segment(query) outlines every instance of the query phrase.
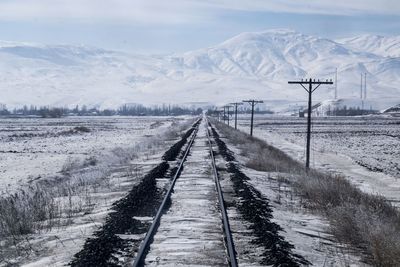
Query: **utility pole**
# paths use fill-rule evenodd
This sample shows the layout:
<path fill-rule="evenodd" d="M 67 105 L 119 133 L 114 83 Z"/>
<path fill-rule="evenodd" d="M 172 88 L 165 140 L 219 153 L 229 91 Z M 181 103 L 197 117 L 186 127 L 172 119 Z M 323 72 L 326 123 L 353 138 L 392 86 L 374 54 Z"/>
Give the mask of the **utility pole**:
<path fill-rule="evenodd" d="M 367 98 L 367 85 L 366 81 L 367 77 L 367 73 L 364 73 L 364 100 L 368 99 Z"/>
<path fill-rule="evenodd" d="M 226 116 L 226 108 L 227 107 L 223 106 L 223 121 L 225 124 Z"/>
<path fill-rule="evenodd" d="M 224 107 L 224 111 L 226 108 L 227 112 L 228 125 L 229 127 L 229 117 L 230 113 L 229 115 L 229 109 L 233 106 L 227 105 L 225 106 Z"/>
<path fill-rule="evenodd" d="M 363 99 L 363 75 L 361 72 L 360 77 L 361 77 L 360 84 L 360 99 Z"/>
<path fill-rule="evenodd" d="M 239 105 L 243 105 L 243 103 L 239 102 L 233 102 L 235 103 L 231 103 L 229 104 L 234 105 L 235 109 L 235 129 L 237 129 L 237 117 L 238 107 Z"/>
<path fill-rule="evenodd" d="M 253 134 L 253 128 L 254 112 L 254 107 L 259 103 L 263 103 L 263 101 L 258 100 L 254 100 L 254 99 L 252 100 L 244 100 L 241 102 L 245 102 L 250 104 L 252 109 L 251 110 L 251 118 L 250 133 L 251 137 Z"/>
<path fill-rule="evenodd" d="M 217 119 L 219 122 L 220 120 L 220 115 L 221 111 L 217 109 L 216 108 L 214 113 L 216 113 Z"/>
<path fill-rule="evenodd" d="M 336 101 L 337 97 L 337 78 L 338 70 L 336 67 L 335 78 L 335 93 L 334 98 Z"/>
<path fill-rule="evenodd" d="M 230 108 L 233 106 L 228 105 L 224 106 L 227 108 L 227 115 L 228 127 L 230 124 Z"/>
<path fill-rule="evenodd" d="M 363 114 L 364 106 L 363 88 L 363 75 L 361 72 L 360 76 L 361 78 L 360 87 L 360 91 L 361 107 L 361 114 Z"/>
<path fill-rule="evenodd" d="M 333 84 L 332 80 L 328 81 L 327 79 L 326 81 L 312 80 L 311 78 L 308 80 L 294 81 L 288 81 L 289 84 L 299 84 L 305 89 L 308 94 L 308 108 L 307 129 L 307 137 L 306 158 L 306 167 L 307 171 L 309 169 L 310 161 L 310 151 L 311 129 L 311 124 L 312 102 L 312 94 L 317 88 L 323 84 Z M 308 89 L 304 86 L 304 85 L 308 85 Z M 317 85 L 314 87 L 313 89 L 313 85 Z"/>

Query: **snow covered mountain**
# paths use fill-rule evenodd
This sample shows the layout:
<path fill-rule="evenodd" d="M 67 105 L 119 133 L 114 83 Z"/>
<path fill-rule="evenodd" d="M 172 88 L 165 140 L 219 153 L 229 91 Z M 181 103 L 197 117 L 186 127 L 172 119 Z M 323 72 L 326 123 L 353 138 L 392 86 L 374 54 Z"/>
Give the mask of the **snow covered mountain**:
<path fill-rule="evenodd" d="M 400 57 L 400 36 L 385 36 L 365 34 L 365 35 L 358 36 L 354 37 L 341 39 L 337 40 L 337 42 L 342 44 L 345 46 L 358 51 L 363 51 L 368 52 L 387 57 Z"/>
<path fill-rule="evenodd" d="M 332 41 L 303 35 L 292 31 L 270 31 L 258 33 L 243 33 L 214 47 L 186 53 L 182 57 L 186 66 L 190 68 L 218 73 L 227 73 L 237 75 L 258 77 L 262 78 L 279 79 L 290 77 L 304 77 L 307 73 L 306 68 L 313 68 L 310 63 L 320 59 L 326 59 L 338 56 L 348 56 L 351 52 Z"/>
<path fill-rule="evenodd" d="M 282 100 L 291 101 L 305 100 L 304 90 L 300 87 L 288 85 L 287 80 L 306 78 L 329 79 L 334 78 L 335 68 L 338 68 L 338 89 L 340 98 L 358 98 L 360 93 L 360 73 L 367 73 L 368 98 L 376 100 L 382 104 L 382 108 L 399 100 L 400 58 L 394 56 L 400 54 L 400 50 L 395 41 L 382 41 L 380 46 L 363 46 L 364 43 L 357 38 L 336 41 L 305 35 L 289 30 L 271 30 L 263 32 L 244 33 L 215 46 L 203 49 L 165 56 L 153 56 L 133 55 L 96 48 L 79 46 L 53 46 L 0 42 L 0 102 L 12 107 L 26 104 L 45 105 L 87 105 L 105 108 L 118 106 L 125 103 L 168 103 L 209 102 L 218 104 L 250 98 L 259 98 L 278 103 Z M 318 89 L 315 99 L 320 100 L 332 98 L 334 88 L 325 86 Z"/>
<path fill-rule="evenodd" d="M 397 105 L 396 105 L 387 109 L 382 112 L 386 113 L 400 113 L 400 104 L 399 104 Z"/>

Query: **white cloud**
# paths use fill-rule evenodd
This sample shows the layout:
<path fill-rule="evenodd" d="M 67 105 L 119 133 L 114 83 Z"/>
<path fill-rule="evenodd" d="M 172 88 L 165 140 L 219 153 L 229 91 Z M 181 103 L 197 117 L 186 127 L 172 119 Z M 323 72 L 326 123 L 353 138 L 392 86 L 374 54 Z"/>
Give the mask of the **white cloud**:
<path fill-rule="evenodd" d="M 400 1 L 396 0 L 146 0 L 0 0 L 0 20 L 26 20 L 71 19 L 97 21 L 102 20 L 125 21 L 152 24 L 164 23 L 173 24 L 205 22 L 218 17 L 220 13 L 226 10 L 284 12 L 308 14 L 327 14 L 346 15 L 369 14 L 400 15 Z"/>
<path fill-rule="evenodd" d="M 144 0 L 114 0 L 110 1 L 104 0 L 6 0 L 0 2 L 0 19 L 7 20 L 56 19 L 69 19 L 88 20 L 95 21 L 100 20 L 129 21 L 141 23 L 181 23 L 203 19 L 204 14 L 197 14 L 196 7 L 202 8 L 197 3 L 190 1 L 182 1 L 174 0 L 170 1 Z"/>
<path fill-rule="evenodd" d="M 217 7 L 236 10 L 259 11 L 284 12 L 308 14 L 324 14 L 347 15 L 370 14 L 400 15 L 400 1 L 396 0 L 249 0 L 245 1 L 239 0 L 204 0 L 210 5 Z"/>

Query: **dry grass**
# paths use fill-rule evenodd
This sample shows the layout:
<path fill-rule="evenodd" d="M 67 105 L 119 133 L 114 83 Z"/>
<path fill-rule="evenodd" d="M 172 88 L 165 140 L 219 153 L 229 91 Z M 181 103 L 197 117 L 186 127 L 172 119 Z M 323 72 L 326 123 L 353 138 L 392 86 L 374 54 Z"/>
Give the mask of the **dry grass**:
<path fill-rule="evenodd" d="M 28 191 L 22 191 L 1 199 L 0 200 L 0 238 L 4 238 L 10 236 L 14 237 L 25 234 L 29 234 L 49 226 L 53 225 L 53 220 L 59 216 L 59 211 L 58 206 L 52 195 L 50 193 L 39 188 L 34 188 L 32 193 L 28 193 Z M 46 224 L 37 224 L 38 221 L 46 221 Z"/>
<path fill-rule="evenodd" d="M 329 220 L 331 233 L 340 241 L 362 249 L 366 254 L 365 260 L 376 266 L 400 266 L 400 212 L 383 197 L 369 194 L 362 192 L 343 177 L 329 175 L 313 170 L 307 173 L 299 162 L 295 161 L 283 152 L 269 145 L 263 141 L 236 130 L 218 122 L 214 122 L 218 129 L 223 135 L 240 148 L 244 155 L 248 156 L 250 160 L 246 163 L 247 167 L 266 172 L 275 171 L 290 174 L 291 179 L 289 184 L 306 200 L 308 207 L 324 215 Z"/>
<path fill-rule="evenodd" d="M 110 152 L 97 157 L 90 157 L 83 159 L 68 158 L 61 170 L 61 175 L 36 181 L 35 185 L 10 194 L 0 196 L 0 263 L 19 256 L 32 253 L 32 249 L 29 243 L 29 236 L 44 231 L 49 231 L 56 227 L 62 227 L 73 222 L 75 216 L 90 212 L 94 207 L 93 195 L 100 190 L 111 190 L 113 186 L 110 182 L 112 166 L 127 166 L 127 175 L 136 179 L 143 178 L 143 172 L 136 166 L 131 165 L 132 160 L 136 159 L 141 155 L 147 156 L 160 151 L 165 145 L 168 139 L 179 136 L 180 132 L 191 126 L 192 120 L 172 126 L 165 135 L 150 137 L 130 147 L 122 148 L 116 148 Z"/>
<path fill-rule="evenodd" d="M 291 158 L 285 153 L 274 147 L 269 145 L 261 139 L 251 136 L 241 131 L 237 131 L 223 123 L 217 122 L 214 121 L 219 131 L 223 133 L 225 138 L 229 139 L 233 143 L 241 149 L 242 154 L 250 159 L 246 162 L 246 166 L 253 169 L 261 171 L 271 171 L 291 173 L 303 172 L 303 167 L 296 161 Z"/>

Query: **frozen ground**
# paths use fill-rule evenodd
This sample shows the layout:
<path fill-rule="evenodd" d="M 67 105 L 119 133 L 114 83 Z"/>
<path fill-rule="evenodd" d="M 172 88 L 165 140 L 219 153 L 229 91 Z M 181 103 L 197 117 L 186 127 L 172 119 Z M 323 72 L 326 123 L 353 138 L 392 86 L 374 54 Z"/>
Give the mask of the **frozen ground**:
<path fill-rule="evenodd" d="M 25 266 L 63 266 L 71 261 L 73 255 L 81 250 L 83 243 L 103 222 L 113 203 L 124 196 L 149 170 L 161 161 L 162 153 L 180 136 L 176 134 L 189 125 L 184 124 L 190 118 L 142 117 L 92 117 L 88 118 L 76 117 L 78 118 L 46 119 L 23 119 L 13 120 L 9 119 L 1 121 L 2 167 L 1 184 L 11 184 L 0 194 L 5 200 L 11 189 L 23 189 L 28 184 L 33 185 L 41 183 L 39 191 L 44 190 L 53 197 L 57 217 L 39 222 L 44 225 L 52 225 L 52 227 L 44 227 L 29 234 L 8 239 L 0 240 L 0 266 L 8 266 L 14 264 Z M 64 173 L 60 173 L 61 168 L 78 158 L 90 158 L 94 155 L 98 161 L 93 165 L 78 165 Z M 37 169 L 38 179 L 29 179 L 30 169 Z M 71 130 L 77 126 L 86 126 L 91 132 Z M 30 194 L 38 190 L 33 186 L 22 194 Z M 19 174 L 18 179 L 14 182 L 9 173 Z M 8 155 L 13 156 L 15 161 L 12 166 L 13 160 L 6 160 Z M 176 125 L 171 129 L 176 133 L 168 132 L 167 128 L 172 125 Z M 42 170 L 40 166 L 49 166 Z M 18 160 L 20 155 L 23 164 Z M 3 176 L 6 172 L 10 176 Z M 16 201 L 23 201 L 19 197 Z"/>
<path fill-rule="evenodd" d="M 362 189 L 367 192 L 383 195 L 398 205 L 400 199 L 400 119 L 392 117 L 380 117 L 365 117 L 313 118 L 313 125 L 311 164 L 314 167 L 345 175 Z M 298 160 L 304 161 L 305 155 L 305 146 L 306 118 L 267 116 L 255 116 L 255 126 L 254 135 L 281 149 Z M 241 129 L 247 132 L 249 128 L 249 117 L 242 117 L 239 123 Z"/>
<path fill-rule="evenodd" d="M 102 186 L 90 192 L 90 203 L 84 203 L 82 211 L 75 214 L 65 220 L 65 225 L 56 227 L 33 234 L 27 237 L 28 242 L 20 242 L 18 249 L 20 255 L 15 259 L 9 261 L 11 262 L 18 262 L 21 266 L 30 267 L 55 266 L 65 266 L 71 261 L 73 256 L 81 250 L 87 238 L 91 238 L 94 231 L 98 230 L 103 224 L 107 215 L 111 210 L 112 204 L 124 197 L 133 186 L 140 182 L 143 175 L 160 162 L 161 154 L 157 153 L 145 159 L 141 159 L 130 162 L 126 164 L 114 166 L 110 171 L 109 181 L 107 186 Z M 141 171 L 139 175 L 129 175 L 131 167 L 139 167 Z M 60 198 L 60 201 L 66 201 L 66 198 Z M 3 266 L 1 259 L 0 266 Z M 81 196 L 73 196 L 78 198 Z M 87 204 L 91 205 L 88 208 Z"/>
<path fill-rule="evenodd" d="M 268 198 L 273 209 L 273 221 L 283 228 L 282 234 L 288 242 L 294 245 L 294 252 L 302 256 L 315 266 L 370 266 L 361 261 L 360 252 L 342 244 L 336 242 L 333 236 L 329 234 L 329 224 L 323 217 L 312 213 L 303 206 L 301 197 L 289 186 L 284 182 L 285 178 L 290 179 L 290 174 L 270 172 L 260 172 L 243 166 L 249 159 L 241 154 L 241 150 L 233 143 L 227 139 L 223 138 L 227 145 L 235 154 L 236 159 L 242 166 L 242 171 L 250 178 L 249 183 L 262 193 L 264 197 Z"/>
<path fill-rule="evenodd" d="M 289 242 L 295 246 L 294 251 L 304 257 L 315 266 L 370 266 L 362 262 L 358 251 L 353 250 L 348 246 L 338 243 L 333 236 L 329 234 L 329 223 L 321 216 L 311 213 L 302 206 L 302 199 L 286 184 L 280 181 L 283 177 L 281 173 L 271 173 L 259 172 L 251 169 L 245 168 L 245 173 L 251 178 L 250 182 L 267 197 L 271 200 L 271 205 L 273 208 L 273 220 L 285 230 L 281 233 Z"/>
<path fill-rule="evenodd" d="M 154 135 L 171 125 L 174 119 L 167 117 L 68 117 L 57 119 L 27 118 L 0 118 L 0 183 L 1 187 L 0 192 L 11 191 L 20 186 L 45 177 L 56 175 L 69 162 L 97 157 L 102 153 L 107 152 L 118 147 L 126 147 L 133 146 L 148 136 Z M 87 129 L 75 127 L 86 127 Z"/>
<path fill-rule="evenodd" d="M 14 255 L 13 249 L 0 253 L 2 257 L 6 255 L 7 262 L 0 259 L 0 266 L 16 263 L 26 266 L 62 266 L 69 262 L 74 254 L 80 251 L 85 240 L 103 223 L 112 203 L 124 196 L 129 189 L 140 181 L 142 175 L 160 161 L 162 152 L 178 137 L 170 138 L 166 143 L 153 147 L 150 151 L 146 151 L 147 136 L 161 132 L 169 125 L 175 122 L 171 119 L 167 119 L 164 124 L 160 122 L 161 118 L 113 118 L 95 118 L 101 120 L 117 120 L 113 123 L 107 122 L 109 127 L 101 126 L 99 121 L 99 129 L 95 128 L 96 120 L 92 124 L 86 120 L 79 125 L 77 120 L 68 124 L 64 121 L 50 120 L 42 127 L 46 128 L 51 121 L 53 127 L 65 127 L 49 133 L 48 129 L 29 136 L 34 141 L 40 141 L 41 137 L 48 138 L 52 144 L 59 138 L 67 141 L 72 137 L 81 137 L 80 144 L 86 143 L 79 151 L 78 141 L 70 143 L 74 146 L 60 150 L 60 154 L 68 149 L 77 148 L 80 153 L 71 155 L 86 158 L 101 150 L 105 152 L 114 149 L 114 145 L 128 147 L 139 143 L 143 146 L 137 152 L 145 152 L 139 158 L 111 165 L 103 165 L 111 169 L 106 172 L 109 177 L 104 181 L 99 179 L 99 184 L 86 186 L 73 195 L 59 196 L 57 200 L 66 203 L 73 201 L 72 206 L 76 208 L 81 205 L 80 210 L 69 215 L 65 214 L 58 220 L 62 221 L 58 226 L 29 235 L 25 241 L 19 243 L 17 249 L 19 254 Z M 301 199 L 288 188 L 281 184 L 279 174 L 258 172 L 247 168 L 242 169 L 251 178 L 250 182 L 269 199 L 274 210 L 273 214 L 275 222 L 283 227 L 285 239 L 295 246 L 295 252 L 303 256 L 317 266 L 363 266 L 358 257 L 353 255 L 349 249 L 334 242 L 326 231 L 328 224 L 321 218 L 308 212 L 301 207 Z M 188 205 L 194 205 L 193 209 L 200 212 L 203 202 L 195 203 L 191 200 L 211 189 L 207 176 L 209 176 L 208 156 L 204 149 L 204 126 L 201 130 L 187 164 L 194 164 L 197 168 L 183 170 L 181 185 L 175 193 L 185 195 Z M 234 238 L 240 252 L 239 261 L 255 267 L 253 257 L 259 257 L 260 249 L 252 243 L 246 245 L 252 238 L 245 222 L 240 223 L 240 217 L 231 206 L 228 212 L 232 220 Z M 188 225 L 190 232 L 205 227 L 210 231 L 210 236 L 218 236 L 216 229 L 202 224 L 210 222 L 215 228 L 215 206 L 205 205 L 210 208 L 207 214 L 214 215 L 199 222 L 190 221 L 190 211 L 185 219 L 182 212 L 189 211 L 172 202 L 171 210 L 166 215 L 166 219 Z M 184 232 L 174 231 L 160 231 L 161 234 L 176 237 L 176 246 L 168 247 L 174 255 L 182 252 L 179 246 L 188 246 L 181 241 L 191 242 L 190 237 L 185 241 Z M 80 173 L 72 172 L 69 177 L 73 180 L 75 176 L 87 173 L 95 173 L 96 168 L 102 168 L 101 160 L 96 166 L 84 168 Z M 228 144 L 242 164 L 247 161 L 233 144 Z M 194 183 L 204 189 L 197 192 L 186 192 L 188 183 Z M 69 131 L 78 125 L 82 126 L 82 124 L 89 128 L 91 132 Z M 155 250 L 166 248 L 162 236 Z M 17 141 L 27 135 L 19 136 L 10 134 L 6 137 Z M 208 246 L 216 248 L 209 243 L 203 246 L 204 256 L 209 254 Z M 125 131 L 131 132 L 132 136 L 125 135 L 128 141 L 121 140 Z M 229 192 L 229 187 L 224 178 L 223 187 Z M 210 202 L 214 202 L 212 194 L 208 192 Z M 95 146 L 100 150 L 89 150 Z M 14 186 L 24 184 L 23 180 Z M 158 262 L 157 256 L 152 259 Z M 63 148 L 59 139 L 59 147 Z M 112 144 L 113 137 L 117 140 Z M 195 246 L 201 244 L 191 243 Z M 74 201 L 76 199 L 84 203 Z M 13 154 L 24 154 L 7 152 Z"/>

